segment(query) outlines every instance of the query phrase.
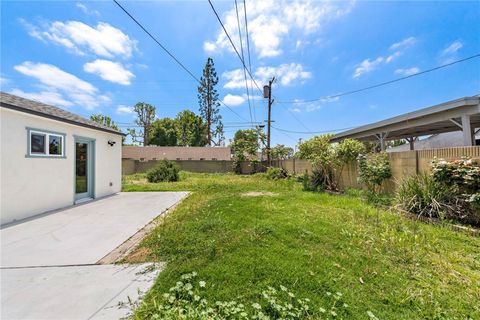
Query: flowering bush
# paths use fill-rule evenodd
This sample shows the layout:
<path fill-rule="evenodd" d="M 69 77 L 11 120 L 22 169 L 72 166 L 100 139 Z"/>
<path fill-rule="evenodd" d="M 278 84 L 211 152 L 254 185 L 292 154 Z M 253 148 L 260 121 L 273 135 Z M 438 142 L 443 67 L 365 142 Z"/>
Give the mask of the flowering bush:
<path fill-rule="evenodd" d="M 432 173 L 435 180 L 448 185 L 455 186 L 459 194 L 472 195 L 480 192 L 480 164 L 477 162 L 467 158 L 463 158 L 460 160 L 455 160 L 450 162 L 434 159 L 432 166 Z"/>
<path fill-rule="evenodd" d="M 197 272 L 181 275 L 181 280 L 177 282 L 175 286 L 171 288 L 168 293 L 164 293 L 159 299 L 154 301 L 155 310 L 145 310 L 139 309 L 136 315 L 138 318 L 161 319 L 186 319 L 205 320 L 216 319 L 220 320 L 227 319 L 256 319 L 260 320 L 275 319 L 295 320 L 300 319 L 332 319 L 341 314 L 347 314 L 348 305 L 342 301 L 342 293 L 325 293 L 330 301 L 329 307 L 312 310 L 309 305 L 310 300 L 297 298 L 294 293 L 290 292 L 286 287 L 282 286 L 278 289 L 269 287 L 261 293 L 258 301 L 247 305 L 236 301 L 210 303 L 203 295 L 206 285 L 206 281 L 197 281 Z"/>
<path fill-rule="evenodd" d="M 480 226 L 480 164 L 467 158 L 463 158 L 459 160 L 449 161 L 435 159 L 432 163 L 432 171 L 431 175 L 421 175 L 407 178 L 400 184 L 396 198 L 399 206 L 405 210 L 421 215 L 438 218 L 445 218 Z"/>
<path fill-rule="evenodd" d="M 467 221 L 476 224 L 480 224 L 480 165 L 477 161 L 464 157 L 460 160 L 448 161 L 435 159 L 432 163 L 432 175 L 434 179 L 444 186 L 453 188 L 453 192 L 457 198 L 457 202 L 461 208 Z"/>
<path fill-rule="evenodd" d="M 357 157 L 359 172 L 359 181 L 363 183 L 371 193 L 372 192 L 378 193 L 381 185 L 385 180 L 391 177 L 391 171 L 388 156 L 386 153 L 378 153 L 376 154 L 372 154 L 368 156 L 361 154 Z"/>

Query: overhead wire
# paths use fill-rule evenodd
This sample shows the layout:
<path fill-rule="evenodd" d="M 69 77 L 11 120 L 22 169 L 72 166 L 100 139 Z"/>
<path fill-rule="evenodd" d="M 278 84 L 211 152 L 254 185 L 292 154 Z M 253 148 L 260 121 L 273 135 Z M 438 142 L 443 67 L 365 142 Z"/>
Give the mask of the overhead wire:
<path fill-rule="evenodd" d="M 247 71 L 250 77 L 257 88 L 262 94 L 264 92 L 263 91 L 259 86 L 252 74 L 250 70 L 246 67 L 245 61 L 243 60 L 234 43 L 222 21 L 218 14 L 211 0 L 208 0 L 209 3 L 214 13 L 224 32 L 232 46 L 234 50 L 241 62 L 243 66 Z"/>
<path fill-rule="evenodd" d="M 242 36 L 240 24 L 240 23 L 237 0 L 235 0 L 235 5 L 237 22 L 238 28 L 240 45 L 241 49 L 241 55 L 243 62 L 244 60 L 244 54 Z M 248 81 L 246 72 L 246 68 L 244 66 L 243 70 L 245 82 L 245 86 L 247 95 L 247 99 L 248 103 L 249 111 L 250 118 L 253 124 L 252 112 L 252 109 L 250 99 L 249 87 L 248 86 Z M 256 122 L 256 116 L 255 118 L 254 116 L 255 120 Z"/>
<path fill-rule="evenodd" d="M 194 79 L 201 85 L 201 81 L 171 52 L 154 36 L 125 8 L 116 0 L 113 0 L 116 5 L 128 16 L 155 42 L 185 71 Z M 238 117 L 244 120 L 248 120 L 246 119 L 221 100 L 217 100 Z"/>
<path fill-rule="evenodd" d="M 410 75 L 387 81 L 359 89 L 354 90 L 332 95 L 312 99 L 297 101 L 277 101 L 277 103 L 282 104 L 298 104 L 309 103 L 318 101 L 338 98 L 340 97 L 357 93 L 376 88 L 387 85 L 421 75 L 435 71 L 444 68 L 463 62 L 476 58 L 480 57 L 480 53 L 448 63 L 429 69 L 415 73 Z"/>
<path fill-rule="evenodd" d="M 244 16 L 245 30 L 247 47 L 248 61 L 250 73 L 252 73 L 251 55 L 250 52 L 250 44 L 248 26 L 247 9 L 246 4 L 246 0 L 243 0 L 244 10 Z M 256 111 L 255 100 L 253 97 L 252 102 L 252 107 L 254 111 L 255 121 L 256 119 Z M 253 85 L 251 81 L 250 80 L 250 85 L 251 91 L 253 94 Z"/>

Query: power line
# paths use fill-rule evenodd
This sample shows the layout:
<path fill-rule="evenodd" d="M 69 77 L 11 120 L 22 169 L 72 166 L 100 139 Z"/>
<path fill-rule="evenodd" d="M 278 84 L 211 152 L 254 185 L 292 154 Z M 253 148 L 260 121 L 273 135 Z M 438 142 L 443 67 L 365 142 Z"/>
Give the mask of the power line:
<path fill-rule="evenodd" d="M 208 0 L 209 3 L 216 17 L 223 29 L 233 48 L 241 62 L 243 66 L 247 71 L 250 77 L 259 91 L 263 93 L 263 91 L 258 85 L 255 79 L 252 75 L 250 71 L 246 66 L 244 61 L 240 55 L 232 39 L 228 33 L 216 10 L 211 0 Z"/>
<path fill-rule="evenodd" d="M 284 132 L 299 134 L 319 134 L 335 132 L 340 131 L 348 130 L 354 128 L 356 127 L 340 128 L 327 130 L 319 131 L 309 131 L 305 132 L 299 131 L 294 131 L 283 129 L 279 129 L 281 128 L 274 127 L 276 130 Z"/>
<path fill-rule="evenodd" d="M 241 50 L 242 61 L 244 58 L 243 44 L 239 17 L 237 0 L 235 0 L 235 5 L 237 21 Z M 248 81 L 246 72 L 246 68 L 243 68 L 243 70 L 245 81 L 245 86 L 247 94 L 248 105 L 249 109 L 250 118 L 253 124 L 252 114 L 252 110 L 251 106 L 249 89 L 248 85 Z M 256 118 L 255 116 L 255 120 L 256 122 Z"/>
<path fill-rule="evenodd" d="M 228 33 L 215 8 L 211 0 L 208 0 L 209 3 L 214 13 L 222 27 L 233 48 L 241 62 L 243 66 L 244 70 L 247 70 L 250 77 L 255 85 L 262 94 L 263 94 L 263 90 L 259 87 L 255 79 L 252 75 L 251 70 L 250 70 L 246 67 L 244 59 L 240 55 L 232 39 Z M 288 109 L 287 109 L 292 115 L 296 121 L 300 123 L 306 130 L 310 130 L 304 123 L 297 118 L 295 114 Z M 246 6 L 245 8 L 245 16 L 246 14 Z M 238 17 L 238 10 L 237 12 L 237 19 Z"/>
<path fill-rule="evenodd" d="M 115 4 L 123 10 L 125 14 L 127 14 L 143 31 L 163 49 L 174 61 L 194 79 L 200 84 L 201 84 L 200 80 L 181 62 L 164 46 L 144 27 L 141 23 L 126 10 L 117 0 L 113 0 Z M 218 100 L 220 103 L 226 107 L 233 113 L 243 120 L 247 120 L 244 117 L 239 114 L 229 106 L 222 101 L 223 100 Z"/>
<path fill-rule="evenodd" d="M 311 131 L 311 129 L 310 129 L 297 117 L 293 111 L 292 111 L 287 107 L 286 109 L 300 125 L 308 131 Z M 280 106 L 284 107 L 283 105 Z"/>
<path fill-rule="evenodd" d="M 251 58 L 250 51 L 250 43 L 249 39 L 248 22 L 247 15 L 246 0 L 243 0 L 244 8 L 244 14 L 245 30 L 247 46 L 248 60 L 249 68 L 251 74 L 252 72 Z M 256 117 L 255 100 L 256 99 L 252 99 L 252 104 L 254 112 L 254 116 Z M 250 83 L 250 87 L 252 92 L 253 92 L 253 86 L 251 81 Z"/>
<path fill-rule="evenodd" d="M 272 126 L 272 128 L 276 130 L 280 133 L 287 137 L 293 141 L 297 142 L 297 139 L 294 138 L 281 130 L 278 129 Z"/>
<path fill-rule="evenodd" d="M 314 102 L 322 100 L 338 98 L 344 96 L 353 94 L 394 83 L 417 76 L 432 72 L 447 67 L 463 62 L 476 58 L 480 57 L 480 53 L 458 60 L 442 65 L 426 70 L 419 72 L 406 76 L 377 84 L 363 88 L 355 90 L 349 91 L 334 95 L 326 96 L 318 98 L 308 100 L 296 101 L 280 101 L 277 103 L 285 104 L 289 104 L 293 103 L 298 104 Z"/>

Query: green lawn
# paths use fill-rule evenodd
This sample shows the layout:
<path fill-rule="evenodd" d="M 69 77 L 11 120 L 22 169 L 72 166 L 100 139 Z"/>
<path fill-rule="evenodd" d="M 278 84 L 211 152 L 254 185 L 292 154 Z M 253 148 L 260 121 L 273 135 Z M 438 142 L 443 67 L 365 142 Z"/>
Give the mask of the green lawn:
<path fill-rule="evenodd" d="M 124 191 L 192 191 L 191 196 L 170 213 L 162 225 L 155 229 L 143 242 L 130 261 L 165 261 L 169 263 L 134 316 L 138 318 L 149 318 L 158 298 L 178 281 L 183 273 L 198 271 L 198 279 L 207 281 L 206 296 L 210 301 L 235 299 L 249 306 L 257 300 L 261 291 L 269 286 L 286 286 L 299 297 L 311 299 L 310 306 L 314 311 L 331 304 L 331 297 L 326 292 L 341 292 L 348 309 L 338 317 L 350 319 L 368 319 L 368 310 L 381 319 L 480 319 L 480 239 L 452 231 L 446 227 L 418 222 L 374 208 L 358 197 L 307 192 L 301 191 L 301 184 L 293 180 L 270 181 L 258 175 L 244 176 L 182 173 L 182 181 L 175 183 L 148 184 L 142 175 L 127 176 L 124 180 Z M 241 195 L 249 191 L 271 192 L 276 195 L 251 197 Z"/>

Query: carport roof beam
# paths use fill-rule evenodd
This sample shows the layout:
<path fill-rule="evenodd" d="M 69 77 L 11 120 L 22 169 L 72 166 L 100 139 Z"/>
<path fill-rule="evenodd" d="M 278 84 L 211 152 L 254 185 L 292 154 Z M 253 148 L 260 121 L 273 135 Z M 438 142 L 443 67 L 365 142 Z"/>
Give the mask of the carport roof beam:
<path fill-rule="evenodd" d="M 480 96 L 478 96 L 465 97 L 404 114 L 377 122 L 362 126 L 336 134 L 331 140 L 331 142 L 339 142 L 347 138 L 357 139 L 363 141 L 374 141 L 378 139 L 378 135 L 388 132 L 388 136 L 382 137 L 386 140 L 394 140 L 440 133 L 463 130 L 457 125 L 461 123 L 462 116 L 470 116 L 471 127 L 476 128 L 480 128 Z"/>

